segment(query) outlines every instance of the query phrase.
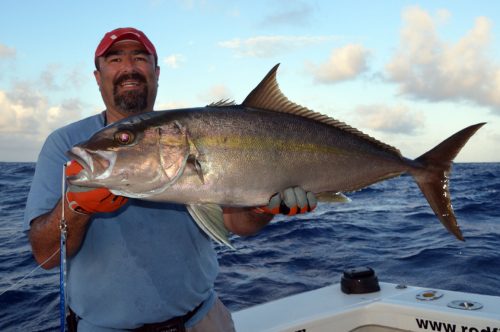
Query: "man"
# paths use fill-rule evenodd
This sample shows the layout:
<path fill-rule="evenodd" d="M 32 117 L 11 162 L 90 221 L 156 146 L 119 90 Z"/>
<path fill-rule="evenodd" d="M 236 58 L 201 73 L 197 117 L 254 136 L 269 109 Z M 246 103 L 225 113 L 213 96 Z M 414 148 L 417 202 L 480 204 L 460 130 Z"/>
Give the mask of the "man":
<path fill-rule="evenodd" d="M 141 31 L 133 28 L 119 28 L 105 34 L 95 52 L 95 75 L 106 109 L 100 114 L 89 117 L 59 129 L 49 135 L 40 153 L 27 203 L 24 220 L 35 259 L 47 269 L 59 266 L 59 247 L 61 210 L 63 206 L 67 225 L 68 283 L 67 287 L 68 303 L 78 322 L 78 331 L 108 331 L 127 330 L 148 331 L 198 331 L 234 331 L 230 314 L 215 294 L 213 285 L 218 271 L 216 255 L 209 238 L 198 228 L 182 205 L 143 201 L 114 196 L 105 188 L 94 189 L 69 186 L 63 205 L 61 198 L 61 175 L 63 164 L 67 162 L 65 154 L 73 145 L 86 139 L 106 125 L 134 114 L 153 111 L 160 71 L 155 47 Z M 283 193 L 273 196 L 268 207 L 254 208 L 224 208 L 224 222 L 229 231 L 241 235 L 254 234 L 267 224 L 281 207 L 294 213 L 313 209 L 316 203 L 313 195 L 307 195 L 301 188 L 288 188 Z M 78 173 L 82 167 L 73 160 L 66 170 L 66 176 Z"/>

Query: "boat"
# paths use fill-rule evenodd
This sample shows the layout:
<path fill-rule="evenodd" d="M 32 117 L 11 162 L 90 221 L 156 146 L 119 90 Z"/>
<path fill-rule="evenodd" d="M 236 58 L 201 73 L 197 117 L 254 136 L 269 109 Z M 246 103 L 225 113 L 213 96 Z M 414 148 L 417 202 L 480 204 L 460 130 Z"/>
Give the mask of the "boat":
<path fill-rule="evenodd" d="M 290 296 L 241 310 L 232 313 L 236 331 L 241 332 L 388 332 L 413 331 L 474 332 L 500 332 L 500 297 L 469 293 L 380 282 L 372 269 L 361 267 L 344 271 L 341 282 L 314 290 Z"/>

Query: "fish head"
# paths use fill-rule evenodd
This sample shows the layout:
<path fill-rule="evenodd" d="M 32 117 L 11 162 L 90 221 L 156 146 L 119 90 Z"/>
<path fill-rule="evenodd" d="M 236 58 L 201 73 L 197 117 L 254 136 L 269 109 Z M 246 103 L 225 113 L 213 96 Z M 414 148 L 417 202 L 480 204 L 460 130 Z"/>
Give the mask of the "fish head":
<path fill-rule="evenodd" d="M 108 126 L 97 132 L 87 141 L 77 144 L 67 152 L 68 156 L 82 165 L 83 170 L 73 176 L 68 176 L 68 182 L 74 185 L 89 187 L 104 187 L 109 189 L 112 193 L 129 197 L 142 198 L 153 196 L 163 191 L 171 185 L 182 173 L 189 155 L 189 144 L 186 131 L 177 121 L 173 120 L 160 123 L 151 120 L 145 113 L 118 122 Z"/>

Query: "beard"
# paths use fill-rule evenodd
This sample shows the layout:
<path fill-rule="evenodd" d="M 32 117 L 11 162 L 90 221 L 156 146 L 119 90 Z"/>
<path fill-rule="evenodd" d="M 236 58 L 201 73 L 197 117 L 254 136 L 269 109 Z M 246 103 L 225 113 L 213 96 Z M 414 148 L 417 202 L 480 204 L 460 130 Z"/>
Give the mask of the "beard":
<path fill-rule="evenodd" d="M 114 100 L 115 105 L 122 111 L 126 113 L 133 114 L 137 114 L 143 112 L 148 106 L 148 88 L 146 84 L 140 90 L 127 91 L 120 93 L 118 91 L 118 87 L 124 80 L 131 79 L 135 79 L 142 83 L 146 83 L 146 79 L 141 75 L 137 73 L 132 73 L 121 76 L 117 79 L 115 83 L 113 92 Z"/>
<path fill-rule="evenodd" d="M 121 110 L 126 113 L 135 114 L 140 113 L 147 108 L 148 104 L 147 100 L 148 92 L 147 86 L 142 89 L 135 91 L 131 91 L 123 92 L 118 94 L 115 87 L 114 97 L 114 101 L 116 106 Z"/>

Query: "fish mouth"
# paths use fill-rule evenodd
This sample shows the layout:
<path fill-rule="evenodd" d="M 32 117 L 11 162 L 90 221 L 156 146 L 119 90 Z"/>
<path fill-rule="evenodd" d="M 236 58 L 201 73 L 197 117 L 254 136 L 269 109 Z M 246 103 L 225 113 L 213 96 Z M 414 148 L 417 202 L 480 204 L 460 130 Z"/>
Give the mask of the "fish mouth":
<path fill-rule="evenodd" d="M 75 175 L 69 176 L 67 178 L 69 183 L 77 185 L 102 186 L 102 184 L 112 173 L 116 160 L 116 153 L 113 151 L 89 151 L 79 146 L 75 146 L 68 151 L 67 154 L 69 158 L 77 161 L 83 168 L 80 172 Z"/>

